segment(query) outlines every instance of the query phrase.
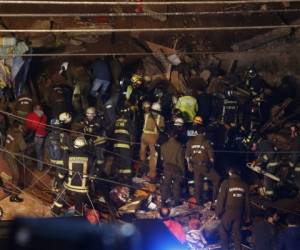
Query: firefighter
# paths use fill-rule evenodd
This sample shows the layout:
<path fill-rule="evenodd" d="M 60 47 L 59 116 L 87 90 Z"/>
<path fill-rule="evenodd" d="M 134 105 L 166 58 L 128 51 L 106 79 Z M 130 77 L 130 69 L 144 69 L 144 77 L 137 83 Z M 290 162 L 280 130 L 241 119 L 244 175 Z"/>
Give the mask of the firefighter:
<path fill-rule="evenodd" d="M 239 107 L 238 101 L 233 95 L 233 91 L 231 90 L 227 90 L 229 91 L 226 91 L 225 97 L 223 101 L 223 108 L 222 113 L 221 122 L 227 125 L 228 126 L 233 127 L 237 126 L 238 121 L 238 117 Z"/>
<path fill-rule="evenodd" d="M 196 98 L 193 98 L 195 97 L 188 95 L 180 96 L 176 104 L 176 108 L 178 108 L 181 112 L 183 116 L 185 122 L 192 122 L 194 117 L 195 117 L 198 110 L 198 106 Z"/>
<path fill-rule="evenodd" d="M 213 199 L 215 201 L 219 185 L 220 179 L 218 174 L 215 170 L 213 166 L 214 161 L 214 157 L 213 150 L 208 139 L 199 131 L 197 136 L 193 137 L 189 139 L 186 145 L 186 151 L 185 156 L 187 160 L 188 164 L 188 170 L 194 173 L 195 192 L 196 198 L 198 205 L 203 203 L 203 180 L 206 176 L 213 184 Z"/>
<path fill-rule="evenodd" d="M 131 145 L 133 141 L 134 136 L 133 127 L 130 120 L 129 115 L 129 109 L 125 108 L 120 110 L 120 117 L 116 120 L 114 128 L 113 138 L 115 139 L 113 147 L 114 147 L 115 158 L 115 162 L 114 164 L 116 168 L 117 174 L 121 180 L 129 184 L 130 184 L 132 175 L 131 149 Z"/>
<path fill-rule="evenodd" d="M 86 133 L 85 137 L 88 143 L 94 150 L 96 158 L 96 163 L 97 171 L 101 172 L 103 170 L 104 162 L 104 152 L 106 140 L 106 133 L 103 126 L 103 118 L 98 115 L 97 114 L 95 107 L 91 107 L 87 108 L 85 113 L 86 117 L 83 121 L 84 129 L 83 127 L 83 132 Z"/>
<path fill-rule="evenodd" d="M 16 107 L 16 112 L 18 116 L 25 117 L 28 113 L 33 111 L 33 101 L 31 97 L 31 96 L 26 93 L 25 93 L 21 95 L 17 98 Z"/>
<path fill-rule="evenodd" d="M 272 141 L 268 140 L 263 136 L 256 141 L 258 142 L 253 143 L 252 149 L 256 152 L 257 157 L 256 164 L 260 165 L 262 168 L 266 169 L 267 172 L 271 174 L 276 174 L 280 162 L 277 160 L 276 153 L 277 149 L 274 145 Z M 264 186 L 262 190 L 262 194 L 269 197 L 273 197 L 274 195 L 274 190 L 276 183 L 276 182 L 266 176 L 264 176 Z"/>
<path fill-rule="evenodd" d="M 243 125 L 245 129 L 245 130 L 254 131 L 258 131 L 262 124 L 264 124 L 268 121 L 270 114 L 270 106 L 268 102 L 265 99 L 263 95 L 259 95 L 249 99 L 244 103 L 243 120 Z"/>
<path fill-rule="evenodd" d="M 182 146 L 176 138 L 177 132 L 173 130 L 169 132 L 169 137 L 168 141 L 161 145 L 161 158 L 163 162 L 163 174 L 164 176 L 162 188 L 162 199 L 164 203 L 166 200 L 171 198 L 172 201 L 174 201 L 174 205 L 178 205 L 180 201 L 181 195 L 181 184 L 184 178 L 184 151 Z M 172 189 L 172 195 L 170 194 Z"/>
<path fill-rule="evenodd" d="M 88 196 L 89 188 L 89 177 L 94 176 L 93 162 L 90 157 L 86 152 L 87 143 L 84 137 L 80 136 L 74 140 L 73 150 L 66 158 L 64 162 L 65 173 L 65 180 L 63 183 L 64 188 L 61 193 L 58 194 L 51 208 L 52 212 L 56 215 L 58 215 L 63 211 L 61 211 L 65 204 L 65 200 L 67 196 L 72 195 L 74 199 L 75 209 L 78 214 L 83 215 L 82 210 L 84 202 Z"/>
<path fill-rule="evenodd" d="M 56 174 L 55 179 L 52 186 L 52 190 L 55 192 L 59 191 L 62 186 L 64 178 L 63 164 L 64 156 L 64 151 L 61 145 L 61 131 L 58 129 L 54 129 L 56 128 L 60 128 L 61 125 L 60 120 L 56 119 L 51 119 L 50 124 L 50 125 L 54 127 L 54 128 L 48 135 L 45 142 L 45 148 L 47 151 L 49 157 L 50 163 L 57 167 L 55 170 Z"/>
<path fill-rule="evenodd" d="M 220 232 L 221 241 L 222 249 L 227 250 L 229 249 L 229 241 L 231 233 L 233 233 L 234 249 L 239 250 L 241 249 L 241 237 L 240 233 L 242 220 L 245 218 L 247 222 L 250 217 L 250 209 L 248 193 L 248 185 L 242 181 L 239 175 L 239 171 L 233 168 L 229 168 L 229 179 L 223 181 L 221 185 L 217 200 L 216 209 L 216 215 L 221 219 Z"/>
<path fill-rule="evenodd" d="M 161 112 L 161 107 L 159 103 L 153 103 L 151 107 L 151 111 L 150 112 L 145 114 L 144 122 L 143 131 L 141 139 L 140 155 L 140 159 L 141 161 L 145 161 L 146 157 L 146 151 L 149 146 L 150 153 L 149 172 L 148 174 L 151 179 L 154 179 L 156 176 L 157 154 L 157 152 L 155 146 L 159 138 L 159 134 L 164 130 L 165 124 L 164 117 L 159 114 L 160 110 Z"/>
<path fill-rule="evenodd" d="M 17 160 L 17 156 L 13 155 L 15 153 L 19 153 L 24 152 L 27 146 L 25 141 L 23 137 L 23 132 L 22 125 L 19 123 L 15 121 L 9 129 L 8 128 L 5 144 L 3 149 L 9 152 L 2 152 L 2 157 L 7 163 L 12 173 L 11 185 L 7 185 L 11 187 L 11 192 L 10 201 L 13 202 L 21 202 L 24 200 L 17 195 L 21 192 L 18 190 L 20 175 L 19 169 L 19 165 Z"/>
<path fill-rule="evenodd" d="M 72 119 L 72 115 L 71 114 L 67 112 L 64 112 L 60 114 L 58 118 L 60 123 L 60 134 L 59 132 L 60 138 L 60 145 L 64 152 L 64 155 L 69 152 L 72 148 L 73 143 L 70 134 L 67 130 L 69 130 L 71 126 Z"/>
<path fill-rule="evenodd" d="M 258 96 L 262 94 L 264 92 L 265 82 L 260 76 L 254 66 L 251 66 L 246 73 L 245 82 L 246 87 L 248 88 L 252 96 Z"/>
<path fill-rule="evenodd" d="M 52 117 L 58 117 L 61 113 L 69 111 L 67 107 L 67 101 L 66 99 L 64 85 L 60 84 L 53 84 L 55 85 L 51 85 L 49 91 L 49 96 L 47 101 L 47 105 L 52 108 L 51 109 L 52 113 Z"/>
<path fill-rule="evenodd" d="M 130 80 L 130 83 L 132 83 L 128 85 L 125 92 L 125 98 L 129 103 L 133 105 L 137 105 L 141 100 L 141 93 L 140 89 L 142 88 L 143 82 L 143 78 L 141 75 L 137 74 L 133 74 Z"/>

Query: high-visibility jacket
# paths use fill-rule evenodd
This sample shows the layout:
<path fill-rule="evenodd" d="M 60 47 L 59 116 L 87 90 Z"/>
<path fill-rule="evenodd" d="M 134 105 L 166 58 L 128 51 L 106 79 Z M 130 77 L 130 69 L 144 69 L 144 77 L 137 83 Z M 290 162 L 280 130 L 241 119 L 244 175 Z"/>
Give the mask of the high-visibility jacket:
<path fill-rule="evenodd" d="M 192 122 L 194 117 L 195 117 L 198 110 L 198 106 L 196 98 L 195 98 L 191 96 L 183 96 L 179 98 L 176 104 L 176 108 L 180 110 L 181 111 L 184 118 L 185 122 Z"/>
<path fill-rule="evenodd" d="M 124 118 L 120 118 L 116 120 L 115 125 L 114 133 L 114 137 L 117 141 L 114 142 L 114 148 L 123 148 L 130 149 L 131 133 L 131 128 L 128 120 Z"/>
<path fill-rule="evenodd" d="M 144 134 L 159 134 L 159 129 L 162 131 L 165 125 L 164 117 L 159 114 L 152 113 L 148 113 L 144 115 L 146 116 L 145 117 L 143 131 Z"/>

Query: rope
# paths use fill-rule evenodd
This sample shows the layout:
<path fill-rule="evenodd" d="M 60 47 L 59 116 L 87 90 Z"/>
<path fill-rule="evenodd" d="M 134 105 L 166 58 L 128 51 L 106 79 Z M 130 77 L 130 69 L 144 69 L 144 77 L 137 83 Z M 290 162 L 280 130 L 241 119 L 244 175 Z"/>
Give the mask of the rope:
<path fill-rule="evenodd" d="M 149 12 L 137 13 L 0 13 L 1 17 L 57 17 L 141 17 L 162 16 L 196 16 L 209 15 L 213 14 L 214 15 L 221 15 L 223 14 L 227 15 L 244 14 L 242 15 L 255 14 L 278 13 L 278 12 L 283 13 L 290 13 L 299 12 L 300 9 L 272 9 L 270 10 L 244 10 L 222 11 L 204 11 L 196 12 L 198 11 L 186 12 L 155 12 L 147 13 Z"/>
<path fill-rule="evenodd" d="M 240 4 L 249 4 L 268 3 L 272 3 L 295 2 L 299 2 L 299 0 L 238 0 L 234 1 L 230 0 L 224 1 L 151 1 L 147 2 L 141 1 L 136 1 L 130 2 L 126 1 L 100 1 L 102 2 L 94 1 L 38 1 L 33 1 L 29 0 L 27 1 L 5 0 L 0 0 L 0 4 L 13 4 L 46 5 L 190 5 L 209 5 Z"/>
<path fill-rule="evenodd" d="M 181 31 L 179 32 L 212 31 L 226 31 L 249 30 L 253 30 L 276 29 L 282 29 L 299 28 L 300 24 L 293 24 L 291 25 L 268 25 L 262 26 L 264 25 L 258 26 L 231 26 L 209 27 L 185 27 L 169 28 L 171 27 L 165 28 L 127 28 L 121 29 L 123 28 L 93 29 L 1 29 L 0 32 L 5 33 L 114 33 L 137 32 L 174 32 Z"/>

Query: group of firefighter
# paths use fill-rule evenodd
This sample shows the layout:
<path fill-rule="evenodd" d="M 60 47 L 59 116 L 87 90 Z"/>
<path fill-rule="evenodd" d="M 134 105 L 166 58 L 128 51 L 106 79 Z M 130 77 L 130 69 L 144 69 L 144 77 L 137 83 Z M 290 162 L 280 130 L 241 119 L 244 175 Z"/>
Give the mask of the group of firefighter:
<path fill-rule="evenodd" d="M 56 171 L 52 189 L 57 195 L 52 206 L 53 213 L 59 215 L 66 204 L 66 197 L 71 193 L 77 211 L 82 211 L 85 200 L 102 188 L 103 179 L 108 179 L 132 186 L 132 177 L 142 177 L 154 184 L 160 183 L 163 203 L 172 206 L 180 204 L 189 195 L 194 195 L 197 204 L 203 205 L 208 200 L 215 201 L 220 195 L 218 211 L 221 217 L 228 205 L 220 203 L 226 195 L 223 190 L 230 193 L 229 205 L 232 209 L 226 223 L 230 224 L 236 210 L 242 209 L 245 205 L 235 200 L 247 193 L 245 183 L 240 180 L 223 184 L 219 194 L 219 188 L 225 172 L 226 164 L 238 166 L 230 174 L 237 177 L 247 161 L 256 160 L 256 164 L 274 175 L 281 164 L 274 141 L 263 135 L 260 129 L 269 119 L 270 108 L 277 103 L 267 101 L 265 93 L 266 83 L 252 66 L 242 80 L 242 87 L 220 70 L 213 71 L 208 87 L 200 86 L 183 95 L 171 90 L 166 86 L 166 82 L 159 83 L 149 89 L 149 82 L 140 70 L 119 76 L 119 86 L 114 85 L 107 62 L 99 59 L 92 64 L 91 70 L 93 78 L 88 91 L 79 90 L 78 84 L 71 85 L 54 83 L 49 87 L 47 103 L 37 104 L 33 95 L 28 91 L 15 98 L 14 108 L 7 104 L 9 99 L 5 94 L 7 86 L 1 89 L 1 119 L 3 119 L 1 135 L 3 140 L 1 156 L 7 163 L 10 169 L 11 177 L 1 173 L 2 186 L 11 194 L 11 202 L 21 202 L 19 195 L 19 181 L 18 155 L 28 149 L 28 145 L 32 145 L 37 159 L 37 168 L 42 171 L 48 163 Z M 297 124 L 290 124 L 291 134 L 291 152 L 287 161 L 296 184 L 299 188 L 300 169 L 299 162 L 300 139 Z M 276 182 L 266 176 L 263 185 L 265 195 L 273 196 Z M 69 80 L 69 64 L 64 62 L 58 76 Z M 238 93 L 241 89 L 248 94 L 242 106 Z M 189 194 L 188 183 L 192 183 L 195 191 Z M 207 185 L 207 179 L 212 185 L 212 196 Z M 81 99 L 80 105 L 73 100 Z M 240 151 L 236 155 L 228 152 Z"/>

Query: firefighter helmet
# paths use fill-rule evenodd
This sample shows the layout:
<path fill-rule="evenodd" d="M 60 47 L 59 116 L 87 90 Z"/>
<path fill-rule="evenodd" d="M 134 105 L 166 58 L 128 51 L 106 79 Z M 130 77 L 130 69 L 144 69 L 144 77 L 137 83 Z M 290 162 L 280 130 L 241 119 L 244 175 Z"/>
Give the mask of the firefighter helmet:
<path fill-rule="evenodd" d="M 156 102 L 152 104 L 151 108 L 153 111 L 157 111 L 160 112 L 161 111 L 161 107 L 160 103 Z"/>
<path fill-rule="evenodd" d="M 73 144 L 74 146 L 74 148 L 81 148 L 87 145 L 86 139 L 82 136 L 80 136 L 76 138 Z"/>
<path fill-rule="evenodd" d="M 203 124 L 203 120 L 201 116 L 195 116 L 193 120 L 194 125 L 195 124 L 198 124 L 202 125 Z"/>
<path fill-rule="evenodd" d="M 151 107 L 151 103 L 148 101 L 144 101 L 142 105 L 143 109 L 150 108 Z"/>
<path fill-rule="evenodd" d="M 93 119 L 96 115 L 96 108 L 94 107 L 90 107 L 86 109 L 86 113 L 85 114 L 88 119 Z"/>
<path fill-rule="evenodd" d="M 257 71 L 255 67 L 253 66 L 252 66 L 248 69 L 247 74 L 247 76 L 250 78 L 255 78 L 257 75 Z"/>
<path fill-rule="evenodd" d="M 70 113 L 66 112 L 64 112 L 60 114 L 59 117 L 59 121 L 62 123 L 67 124 L 71 122 L 72 121 L 72 117 Z"/>
<path fill-rule="evenodd" d="M 137 74 L 134 74 L 131 78 L 131 82 L 134 84 L 138 85 L 142 84 L 142 80 L 143 80 L 142 76 Z"/>
<path fill-rule="evenodd" d="M 175 118 L 174 122 L 174 126 L 183 126 L 184 124 L 184 120 L 180 117 L 176 117 L 178 118 Z"/>

